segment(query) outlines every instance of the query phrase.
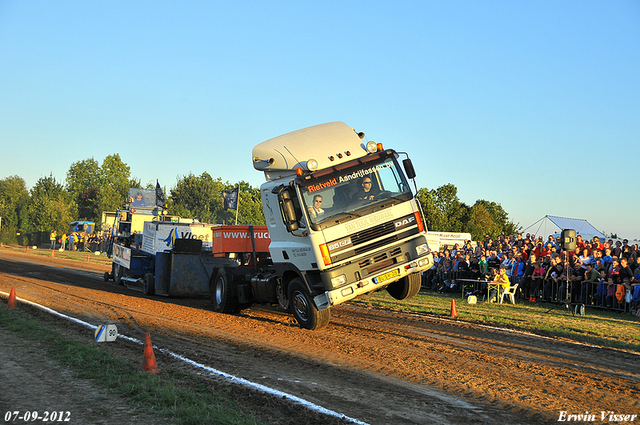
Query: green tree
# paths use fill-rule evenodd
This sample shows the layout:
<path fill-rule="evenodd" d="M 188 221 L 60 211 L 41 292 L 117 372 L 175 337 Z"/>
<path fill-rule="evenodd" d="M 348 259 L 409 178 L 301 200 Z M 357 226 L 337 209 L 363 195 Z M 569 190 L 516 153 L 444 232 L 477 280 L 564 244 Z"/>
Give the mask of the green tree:
<path fill-rule="evenodd" d="M 262 203 L 259 188 L 254 188 L 248 183 L 242 181 L 235 185 L 228 185 L 227 190 L 239 186 L 238 220 L 238 224 L 242 224 L 261 225 L 265 224 L 264 216 L 262 208 Z M 224 220 L 218 223 L 224 222 L 228 224 L 235 223 L 235 210 L 224 210 L 218 213 L 218 218 Z"/>
<path fill-rule="evenodd" d="M 27 207 L 28 227 L 30 231 L 49 232 L 55 229 L 59 234 L 67 231 L 68 225 L 74 218 L 76 214 L 77 208 L 68 191 L 51 175 L 48 177 L 40 178 L 31 190 L 31 196 L 30 201 Z"/>
<path fill-rule="evenodd" d="M 254 188 L 244 181 L 234 184 L 227 182 L 223 183 L 220 178 L 214 179 L 206 172 L 199 176 L 191 174 L 182 177 L 171 191 L 169 206 L 169 214 L 190 218 L 195 218 L 207 223 L 232 224 L 236 223 L 236 210 L 224 210 L 222 195 L 222 190 L 231 190 L 239 186 L 239 197 L 238 224 L 264 224 L 261 199 L 259 189 Z"/>
<path fill-rule="evenodd" d="M 106 157 L 101 165 L 93 158 L 73 163 L 67 173 L 67 188 L 78 207 L 78 219 L 100 222 L 103 211 L 114 211 L 122 207 L 128 195 L 128 188 L 133 187 L 140 187 L 140 179 L 131 179 L 130 174 L 130 167 L 122 161 L 119 154 L 113 154 Z"/>
<path fill-rule="evenodd" d="M 72 198 L 77 204 L 78 219 L 95 221 L 96 216 L 101 216 L 99 198 L 99 192 L 101 184 L 99 163 L 93 158 L 72 163 L 67 173 L 66 180 L 67 188 Z"/>
<path fill-rule="evenodd" d="M 471 232 L 472 239 L 477 240 L 484 240 L 484 235 L 488 234 L 494 238 L 500 233 L 499 227 L 490 213 L 482 203 L 475 203 L 470 209 L 469 216 L 469 220 L 467 224 L 467 229 L 470 234 Z"/>
<path fill-rule="evenodd" d="M 428 229 L 432 231 L 441 231 L 460 232 L 464 231 L 465 223 L 465 218 L 469 212 L 467 206 L 460 201 L 457 195 L 457 188 L 452 184 L 446 184 L 434 190 L 420 189 L 417 197 L 423 208 Z"/>
<path fill-rule="evenodd" d="M 100 179 L 99 202 L 100 213 L 103 211 L 114 211 L 122 206 L 128 196 L 129 187 L 140 187 L 141 184 L 139 179 L 132 179 L 130 176 L 130 167 L 122 161 L 119 154 L 114 154 L 106 157 L 103 162 L 99 172 Z M 97 222 L 100 217 L 96 217 Z"/>
<path fill-rule="evenodd" d="M 177 183 L 175 188 L 171 190 L 171 197 L 169 205 L 169 213 L 175 215 L 190 218 L 195 218 L 207 223 L 217 223 L 217 212 L 222 210 L 222 201 L 219 193 L 227 187 L 222 182 L 220 178 L 214 180 L 208 173 L 204 172 L 201 176 L 196 176 L 191 173 L 187 176 L 183 176 Z"/>
<path fill-rule="evenodd" d="M 29 200 L 29 193 L 26 187 L 25 181 L 19 176 L 10 176 L 0 181 L 0 217 L 2 217 L 2 227 L 0 233 L 0 239 L 4 244 L 17 243 L 16 233 L 25 231 L 28 224 L 26 210 Z"/>
<path fill-rule="evenodd" d="M 484 236 L 484 234 L 488 234 L 494 239 L 501 234 L 507 236 L 517 234 L 520 230 L 520 226 L 515 224 L 508 219 L 508 213 L 504 210 L 500 204 L 484 200 L 477 200 L 475 205 L 484 207 L 491 217 L 494 224 L 490 230 L 479 236 Z"/>

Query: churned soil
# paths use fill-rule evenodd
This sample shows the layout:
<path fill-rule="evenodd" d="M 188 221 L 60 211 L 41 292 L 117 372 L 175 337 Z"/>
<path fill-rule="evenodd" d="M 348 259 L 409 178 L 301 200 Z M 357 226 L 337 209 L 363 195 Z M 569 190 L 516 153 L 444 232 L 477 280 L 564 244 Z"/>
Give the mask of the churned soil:
<path fill-rule="evenodd" d="M 8 293 L 13 286 L 20 297 L 93 324 L 116 323 L 120 333 L 143 340 L 146 332 L 151 333 L 159 369 L 165 377 L 207 384 L 239 402 L 242 410 L 267 423 L 349 423 L 350 418 L 369 424 L 495 424 L 550 423 L 568 415 L 591 414 L 601 422 L 601 412 L 640 414 L 640 354 L 596 347 L 452 320 L 427 313 L 413 314 L 348 304 L 332 308 L 331 324 L 315 332 L 299 328 L 290 314 L 272 306 L 255 306 L 235 316 L 211 312 L 208 300 L 176 299 L 149 296 L 101 278 L 108 266 L 44 258 L 2 248 L 0 252 L 0 291 Z M 100 388 L 79 392 L 77 404 L 63 404 L 70 398 L 49 388 L 84 388 L 91 385 L 64 371 L 39 380 L 45 383 L 28 394 L 29 409 L 44 410 L 46 405 L 59 410 L 72 410 L 72 418 L 85 417 L 80 423 L 102 423 L 94 411 L 81 411 L 82 397 L 92 400 L 106 397 Z M 19 354 L 19 340 L 0 329 L 0 362 L 11 362 L 12 369 L 6 381 L 6 370 L 0 369 L 0 379 L 17 388 L 29 375 L 36 376 L 37 365 Z M 169 355 L 168 351 L 221 371 L 298 397 L 347 417 L 329 417 L 284 398 L 231 383 Z M 63 335 L 85 341 L 93 339 L 93 331 L 34 312 Z M 120 338 L 114 343 L 100 345 L 115 355 L 142 363 L 142 347 Z M 112 410 L 118 423 L 141 423 L 120 399 L 115 399 Z M 0 396 L 0 413 L 18 409 L 15 398 Z"/>

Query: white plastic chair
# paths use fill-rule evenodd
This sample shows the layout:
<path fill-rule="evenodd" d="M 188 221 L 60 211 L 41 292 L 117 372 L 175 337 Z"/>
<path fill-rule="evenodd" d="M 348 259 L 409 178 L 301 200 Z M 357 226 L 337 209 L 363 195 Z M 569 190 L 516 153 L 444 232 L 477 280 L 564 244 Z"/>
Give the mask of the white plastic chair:
<path fill-rule="evenodd" d="M 500 297 L 500 303 L 501 305 L 506 294 L 508 296 L 512 304 L 515 304 L 515 295 L 517 288 L 520 285 L 518 284 L 511 286 L 503 291 Z"/>

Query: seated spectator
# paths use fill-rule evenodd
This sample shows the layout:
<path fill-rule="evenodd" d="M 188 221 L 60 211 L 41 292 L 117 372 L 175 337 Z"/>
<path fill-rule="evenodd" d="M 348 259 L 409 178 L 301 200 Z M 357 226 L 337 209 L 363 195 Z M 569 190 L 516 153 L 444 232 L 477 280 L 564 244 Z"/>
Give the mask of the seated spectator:
<path fill-rule="evenodd" d="M 585 267 L 586 269 L 586 265 L 592 262 L 593 258 L 589 253 L 589 251 L 586 247 L 583 251 L 581 256 L 579 257 L 582 263 Z"/>
<path fill-rule="evenodd" d="M 616 246 L 612 248 L 612 255 L 619 258 L 622 252 L 622 244 L 620 241 L 616 241 L 615 245 Z"/>
<path fill-rule="evenodd" d="M 555 271 L 553 269 L 549 275 L 549 279 L 545 283 L 543 290 L 543 297 L 544 301 L 548 301 L 563 300 L 564 296 L 561 298 L 554 298 L 554 295 L 560 292 L 559 290 L 553 291 L 554 287 L 559 288 L 562 283 L 562 278 L 564 270 L 564 265 L 560 262 L 558 262 L 555 267 Z"/>
<path fill-rule="evenodd" d="M 604 307 L 607 308 L 613 308 L 615 299 L 616 287 L 617 286 L 612 279 L 608 279 L 607 281 Z"/>
<path fill-rule="evenodd" d="M 480 258 L 478 262 L 479 278 L 483 279 L 484 280 L 488 279 L 489 275 L 489 272 L 487 260 L 484 254 L 480 256 Z"/>
<path fill-rule="evenodd" d="M 612 252 L 610 248 L 605 248 L 604 254 L 602 258 L 605 269 L 608 270 L 611 265 L 613 259 Z"/>
<path fill-rule="evenodd" d="M 506 274 L 506 269 L 500 266 L 498 274 L 493 277 L 493 283 L 498 283 L 499 285 L 498 291 L 492 289 L 489 293 L 489 302 L 495 298 L 498 300 L 502 293 L 511 286 L 508 276 Z"/>
<path fill-rule="evenodd" d="M 520 253 L 515 253 L 515 259 L 512 270 L 511 275 L 513 284 L 517 284 L 522 285 L 522 283 L 526 262 L 522 261 L 522 257 Z"/>
<path fill-rule="evenodd" d="M 480 256 L 484 255 L 483 245 L 479 240 L 474 250 L 474 256 L 479 259 L 480 257 Z"/>
<path fill-rule="evenodd" d="M 576 302 L 579 297 L 580 287 L 581 289 L 582 274 L 580 270 L 575 270 L 572 266 L 568 265 L 564 269 L 563 273 L 559 280 L 560 286 L 558 290 L 558 300 L 562 300 L 566 302 Z M 576 266 L 581 269 L 580 265 L 576 259 Z"/>
<path fill-rule="evenodd" d="M 620 260 L 620 267 L 618 272 L 620 280 L 624 281 L 627 280 L 629 284 L 626 289 L 628 290 L 632 289 L 630 285 L 634 282 L 634 273 L 628 265 L 628 259 L 623 256 Z"/>
<path fill-rule="evenodd" d="M 513 253 L 509 251 L 501 263 L 500 267 L 504 267 L 506 271 L 507 276 L 511 278 L 512 271 L 513 265 L 515 261 L 513 257 Z"/>
<path fill-rule="evenodd" d="M 613 259 L 611 265 L 607 271 L 607 280 L 612 280 L 614 284 L 618 284 L 621 283 L 620 280 L 619 274 L 620 268 L 617 257 L 613 257 Z"/>
<path fill-rule="evenodd" d="M 543 246 L 542 242 L 540 241 L 539 240 L 536 244 L 536 248 L 534 249 L 534 253 L 537 259 L 538 258 L 542 258 L 547 255 L 547 251 Z"/>
<path fill-rule="evenodd" d="M 532 279 L 530 296 L 529 300 L 532 302 L 537 302 L 539 298 L 540 289 L 542 286 L 542 281 L 545 274 L 545 270 L 542 266 L 542 262 L 538 260 L 534 264 L 534 270 L 532 274 Z"/>
<path fill-rule="evenodd" d="M 596 292 L 597 286 L 600 282 L 601 276 L 599 272 L 595 268 L 593 263 L 588 263 L 586 267 L 586 271 L 584 277 L 584 281 L 582 282 L 581 299 L 582 303 L 588 306 L 592 304 L 592 295 Z"/>
<path fill-rule="evenodd" d="M 495 251 L 491 251 L 491 255 L 490 256 L 487 260 L 488 268 L 491 269 L 496 269 L 497 272 L 501 263 L 500 259 L 497 254 L 497 251 L 493 250 Z"/>
<path fill-rule="evenodd" d="M 599 250 L 603 250 L 604 248 L 603 243 L 601 243 L 598 236 L 594 236 L 593 240 L 594 248 Z"/>
<path fill-rule="evenodd" d="M 525 300 L 530 298 L 531 294 L 532 276 L 535 269 L 535 265 L 537 258 L 535 254 L 531 254 L 529 258 L 524 267 L 523 277 L 521 285 L 521 291 L 519 291 Z"/>

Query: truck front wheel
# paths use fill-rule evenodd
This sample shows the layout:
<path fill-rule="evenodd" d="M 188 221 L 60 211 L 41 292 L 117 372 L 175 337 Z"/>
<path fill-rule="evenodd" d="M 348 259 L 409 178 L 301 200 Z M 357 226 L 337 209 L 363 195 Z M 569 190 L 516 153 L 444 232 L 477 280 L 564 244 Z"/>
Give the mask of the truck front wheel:
<path fill-rule="evenodd" d="M 229 281 L 224 269 L 220 269 L 213 279 L 210 285 L 210 291 L 211 301 L 214 311 L 222 313 L 238 313 L 238 302 L 237 291 L 234 284 Z"/>
<path fill-rule="evenodd" d="M 296 320 L 302 328 L 312 330 L 319 329 L 327 325 L 330 320 L 330 311 L 328 308 L 324 310 L 320 311 L 316 308 L 310 296 L 303 285 L 300 278 L 295 278 L 290 283 L 288 289 L 288 297 L 291 310 Z"/>
<path fill-rule="evenodd" d="M 421 277 L 419 273 L 412 273 L 402 278 L 396 282 L 390 284 L 387 288 L 388 293 L 394 298 L 398 300 L 403 300 L 417 295 L 420 290 L 421 286 Z"/>

